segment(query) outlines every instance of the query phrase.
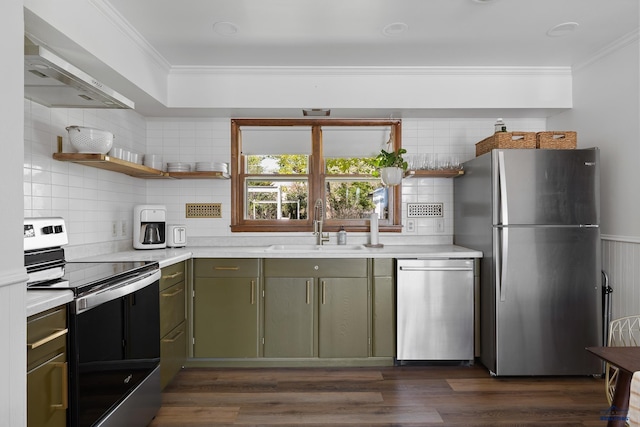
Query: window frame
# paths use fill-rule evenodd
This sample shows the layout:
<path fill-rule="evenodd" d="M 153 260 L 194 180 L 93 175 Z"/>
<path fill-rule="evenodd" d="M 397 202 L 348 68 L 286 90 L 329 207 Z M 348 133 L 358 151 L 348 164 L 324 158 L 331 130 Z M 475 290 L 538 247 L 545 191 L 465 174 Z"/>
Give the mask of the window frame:
<path fill-rule="evenodd" d="M 302 175 L 308 177 L 309 203 L 318 199 L 325 200 L 324 182 L 326 178 L 322 142 L 322 128 L 339 126 L 348 127 L 371 127 L 390 126 L 392 130 L 394 151 L 401 148 L 402 128 L 400 119 L 342 119 L 308 118 L 304 119 L 231 119 L 231 223 L 230 227 L 232 232 L 313 232 L 313 219 L 311 214 L 306 220 L 253 220 L 245 218 L 245 180 L 250 177 L 267 177 L 267 175 L 246 174 L 244 156 L 242 152 L 242 137 L 241 130 L 242 126 L 286 127 L 304 126 L 311 127 L 311 138 L 312 152 L 309 158 L 309 166 L 308 175 Z M 402 207 L 402 184 L 389 188 L 389 208 L 393 211 L 392 220 L 379 220 L 379 230 L 383 232 L 401 232 Z M 346 231 L 363 232 L 369 230 L 369 219 L 330 220 L 324 219 L 324 231 L 338 231 L 343 224 Z M 359 175 L 332 175 L 333 178 L 342 176 L 356 179 Z M 293 180 L 300 175 L 290 175 Z"/>

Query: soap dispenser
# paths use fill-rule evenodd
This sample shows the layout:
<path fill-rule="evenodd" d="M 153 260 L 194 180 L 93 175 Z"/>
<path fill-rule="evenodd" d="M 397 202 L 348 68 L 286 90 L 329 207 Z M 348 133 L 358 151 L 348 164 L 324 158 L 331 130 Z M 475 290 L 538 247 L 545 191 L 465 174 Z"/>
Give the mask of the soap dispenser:
<path fill-rule="evenodd" d="M 338 233 L 337 234 L 337 244 L 340 245 L 346 245 L 347 237 L 346 230 L 345 232 L 344 226 L 341 226 Z"/>

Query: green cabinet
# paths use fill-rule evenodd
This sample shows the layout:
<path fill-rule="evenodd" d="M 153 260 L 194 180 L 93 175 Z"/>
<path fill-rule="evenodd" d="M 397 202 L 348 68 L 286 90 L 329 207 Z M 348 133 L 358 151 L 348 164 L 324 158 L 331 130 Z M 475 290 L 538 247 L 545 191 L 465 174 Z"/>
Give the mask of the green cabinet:
<path fill-rule="evenodd" d="M 259 328 L 259 259 L 196 259 L 194 266 L 194 347 L 193 352 L 195 358 L 254 358 L 259 356 L 258 332 Z"/>
<path fill-rule="evenodd" d="M 352 357 L 368 357 L 369 353 L 368 348 L 369 336 L 368 329 L 369 307 L 368 294 L 368 279 L 364 278 L 320 278 L 319 325 L 319 357 L 347 358 Z"/>
<path fill-rule="evenodd" d="M 372 356 L 377 357 L 395 357 L 395 324 L 394 273 L 394 259 L 373 259 L 372 305 Z"/>
<path fill-rule="evenodd" d="M 67 323 L 66 307 L 62 306 L 36 315 L 30 316 L 27 320 L 27 427 L 63 427 L 67 425 L 68 390 L 67 339 L 68 328 Z"/>
<path fill-rule="evenodd" d="M 314 320 L 316 299 L 315 294 L 315 279 L 311 277 L 306 278 L 266 277 L 264 284 L 264 357 L 314 357 L 315 349 L 315 324 Z"/>
<path fill-rule="evenodd" d="M 351 358 L 368 357 L 369 353 L 369 295 L 367 259 L 265 259 L 264 264 L 265 285 L 264 296 L 264 357 L 302 357 Z"/>
<path fill-rule="evenodd" d="M 333 366 L 362 363 L 364 359 L 371 358 L 367 363 L 391 363 L 395 353 L 394 259 L 345 258 L 280 258 L 244 259 L 196 258 L 193 262 L 193 293 L 190 306 L 192 358 L 188 363 L 194 366 L 265 366 L 295 366 L 310 364 Z"/>
<path fill-rule="evenodd" d="M 162 268 L 161 275 L 159 293 L 160 317 L 160 349 L 161 355 L 160 367 L 161 387 L 164 388 L 169 384 L 185 363 L 187 350 L 186 341 L 186 279 L 187 273 L 186 262 L 181 262 Z"/>

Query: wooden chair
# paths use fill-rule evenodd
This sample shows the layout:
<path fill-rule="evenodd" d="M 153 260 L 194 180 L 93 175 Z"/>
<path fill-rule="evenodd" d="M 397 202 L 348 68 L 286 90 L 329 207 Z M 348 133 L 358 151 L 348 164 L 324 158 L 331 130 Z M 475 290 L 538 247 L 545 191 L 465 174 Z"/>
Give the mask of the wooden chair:
<path fill-rule="evenodd" d="M 609 330 L 607 346 L 614 347 L 623 347 L 640 346 L 640 315 L 634 315 L 612 320 L 609 325 Z M 606 362 L 605 369 L 605 379 L 606 395 L 610 405 L 613 399 L 618 372 L 618 368 Z"/>

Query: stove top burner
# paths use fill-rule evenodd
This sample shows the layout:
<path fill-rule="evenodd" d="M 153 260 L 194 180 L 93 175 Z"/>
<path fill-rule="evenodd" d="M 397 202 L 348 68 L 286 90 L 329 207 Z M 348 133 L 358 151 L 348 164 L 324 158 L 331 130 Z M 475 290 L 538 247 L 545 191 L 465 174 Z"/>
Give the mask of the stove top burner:
<path fill-rule="evenodd" d="M 28 284 L 28 289 L 51 290 L 69 289 L 73 291 L 76 296 L 87 291 L 95 291 L 114 282 L 125 278 L 137 276 L 159 268 L 158 262 L 144 261 L 142 262 L 68 262 L 64 264 L 62 268 L 63 274 L 61 278 L 51 280 L 36 282 Z"/>

